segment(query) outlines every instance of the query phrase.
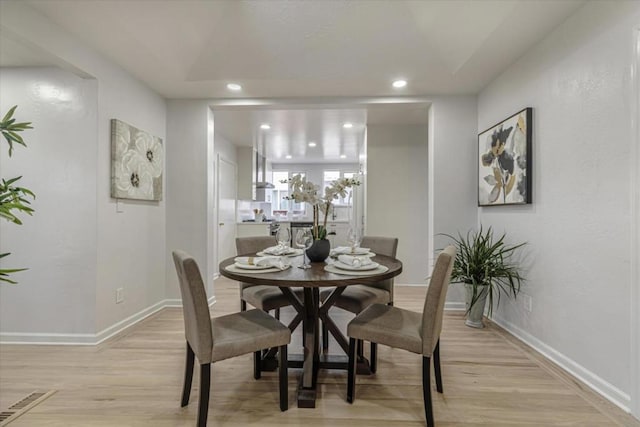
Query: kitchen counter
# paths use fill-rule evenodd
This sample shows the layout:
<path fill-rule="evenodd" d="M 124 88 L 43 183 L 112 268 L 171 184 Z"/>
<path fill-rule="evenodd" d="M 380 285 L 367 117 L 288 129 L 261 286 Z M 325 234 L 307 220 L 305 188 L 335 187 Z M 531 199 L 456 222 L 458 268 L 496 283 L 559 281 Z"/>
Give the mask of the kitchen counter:
<path fill-rule="evenodd" d="M 312 220 L 306 219 L 298 219 L 294 220 L 276 220 L 275 222 L 286 224 L 293 222 L 312 222 Z M 328 219 L 327 224 L 331 224 L 348 223 L 351 221 L 347 220 L 329 220 Z M 322 225 L 322 219 L 319 223 L 319 225 Z"/>
<path fill-rule="evenodd" d="M 242 222 L 240 221 L 236 224 L 251 225 L 264 225 L 272 223 L 270 222 L 275 222 L 283 224 L 288 224 L 292 222 L 313 222 L 310 220 L 306 220 L 276 220 L 272 221 L 254 222 Z M 345 220 L 328 220 L 326 224 L 346 224 L 351 221 Z M 319 224 L 322 225 L 322 220 Z"/>

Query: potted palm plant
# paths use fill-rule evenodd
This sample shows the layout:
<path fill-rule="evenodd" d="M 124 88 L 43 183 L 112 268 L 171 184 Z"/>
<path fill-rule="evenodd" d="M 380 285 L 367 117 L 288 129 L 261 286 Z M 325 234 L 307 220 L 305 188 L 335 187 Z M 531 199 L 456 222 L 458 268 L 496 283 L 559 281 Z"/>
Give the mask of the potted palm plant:
<path fill-rule="evenodd" d="M 501 294 L 516 297 L 524 280 L 520 270 L 520 266 L 513 260 L 513 254 L 527 242 L 514 245 L 509 245 L 505 243 L 506 232 L 496 239 L 490 226 L 486 231 L 481 226 L 479 231 L 469 231 L 464 237 L 460 234 L 456 237 L 444 234 L 453 240 L 457 250 L 451 278 L 452 282 L 460 282 L 465 284 L 467 317 L 465 324 L 470 327 L 483 328 L 482 320 L 487 299 L 489 303 L 488 310 L 488 316 L 492 313 L 494 298 L 498 306 Z"/>

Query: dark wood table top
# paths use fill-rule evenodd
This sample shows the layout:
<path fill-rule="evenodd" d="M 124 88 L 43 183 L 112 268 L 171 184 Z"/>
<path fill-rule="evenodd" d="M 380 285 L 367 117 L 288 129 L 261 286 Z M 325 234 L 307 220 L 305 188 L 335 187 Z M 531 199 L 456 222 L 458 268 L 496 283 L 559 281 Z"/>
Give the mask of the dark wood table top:
<path fill-rule="evenodd" d="M 234 264 L 234 256 L 219 263 L 220 274 L 233 280 L 258 285 L 268 285 L 284 287 L 339 287 L 354 284 L 361 284 L 374 283 L 397 276 L 402 272 L 402 262 L 394 258 L 377 254 L 372 260 L 388 268 L 387 272 L 367 275 L 343 275 L 329 272 L 324 270 L 325 262 L 311 263 L 311 268 L 307 269 L 298 268 L 302 263 L 302 256 L 292 257 L 291 261 L 292 267 L 285 270 L 271 273 L 256 273 L 249 270 L 239 273 L 235 271 L 228 271 L 225 267 Z"/>

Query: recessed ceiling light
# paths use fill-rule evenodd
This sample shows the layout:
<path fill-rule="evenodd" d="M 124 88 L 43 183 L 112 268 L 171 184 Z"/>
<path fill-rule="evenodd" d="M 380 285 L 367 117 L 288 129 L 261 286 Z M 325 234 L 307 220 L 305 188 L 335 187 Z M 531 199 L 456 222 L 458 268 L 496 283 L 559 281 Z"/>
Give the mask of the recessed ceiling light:
<path fill-rule="evenodd" d="M 239 91 L 242 89 L 241 85 L 240 85 L 236 83 L 228 83 L 227 86 L 228 89 L 234 91 Z"/>
<path fill-rule="evenodd" d="M 406 86 L 407 85 L 407 81 L 402 79 L 398 79 L 400 80 L 395 80 L 392 84 L 393 87 L 396 88 L 402 88 Z"/>
<path fill-rule="evenodd" d="M 318 145 L 314 142 L 309 142 L 308 145 L 310 147 L 315 147 Z"/>
<path fill-rule="evenodd" d="M 339 156 L 341 157 L 340 158 L 344 159 L 348 157 L 344 154 L 343 154 Z"/>
<path fill-rule="evenodd" d="M 353 124 L 349 122 L 347 122 L 343 124 L 343 128 L 348 129 L 352 128 L 353 126 Z"/>
<path fill-rule="evenodd" d="M 264 130 L 269 130 L 271 128 L 269 124 L 268 124 L 265 123 L 260 125 L 260 128 Z"/>
<path fill-rule="evenodd" d="M 286 155 L 285 157 L 286 159 L 290 159 L 293 157 L 290 155 Z"/>

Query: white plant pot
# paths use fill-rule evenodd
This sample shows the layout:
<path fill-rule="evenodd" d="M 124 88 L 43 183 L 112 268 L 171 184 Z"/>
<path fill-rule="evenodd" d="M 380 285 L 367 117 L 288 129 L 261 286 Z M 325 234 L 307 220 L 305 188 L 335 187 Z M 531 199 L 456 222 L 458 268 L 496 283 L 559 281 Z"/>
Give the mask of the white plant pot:
<path fill-rule="evenodd" d="M 467 311 L 467 318 L 465 322 L 465 325 L 476 328 L 484 328 L 484 325 L 482 321 L 484 313 L 488 291 L 488 287 L 484 285 L 481 289 L 477 299 L 470 311 L 469 307 L 473 298 L 473 285 L 469 284 L 465 284 L 466 298 L 466 302 L 465 307 Z"/>

